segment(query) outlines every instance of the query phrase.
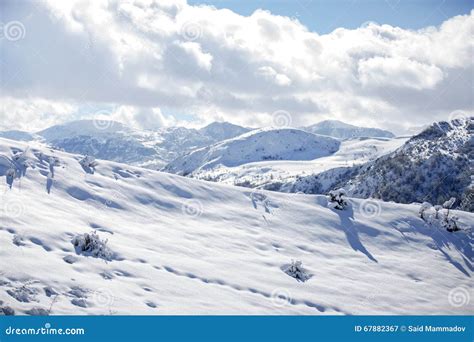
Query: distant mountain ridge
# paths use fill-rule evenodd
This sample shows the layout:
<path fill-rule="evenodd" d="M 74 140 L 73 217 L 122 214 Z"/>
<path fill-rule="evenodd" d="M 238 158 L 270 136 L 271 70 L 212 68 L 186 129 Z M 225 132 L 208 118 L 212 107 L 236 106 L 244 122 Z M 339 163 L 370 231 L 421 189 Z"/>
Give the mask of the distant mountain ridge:
<path fill-rule="evenodd" d="M 254 129 L 240 126 L 226 122 L 214 122 L 200 129 L 180 127 L 165 127 L 154 130 L 142 130 L 134 129 L 116 121 L 79 120 L 53 126 L 36 133 L 31 133 L 20 131 L 10 131 L 0 132 L 0 137 L 21 141 L 28 141 L 37 140 L 42 141 L 56 148 L 67 152 L 93 156 L 100 159 L 122 162 L 153 169 L 160 169 L 176 159 L 194 150 L 201 148 L 248 133 Z M 327 121 L 321 134 L 342 139 L 351 136 L 367 135 L 390 136 L 390 134 L 382 134 L 376 129 L 361 128 L 340 122 L 332 121 Z M 317 133 L 319 124 L 301 129 L 311 133 Z M 332 122 L 333 129 L 327 129 L 328 122 Z"/>
<path fill-rule="evenodd" d="M 40 140 L 56 148 L 67 152 L 93 156 L 100 159 L 128 163 L 153 169 L 160 169 L 169 162 L 183 154 L 200 147 L 207 146 L 219 141 L 231 138 L 249 131 L 249 129 L 228 123 L 215 122 L 201 129 L 196 129 L 181 127 L 166 127 L 156 130 L 141 130 L 133 129 L 121 123 L 112 121 L 78 120 L 50 127 L 35 134 L 21 131 L 10 131 L 0 132 L 0 136 L 13 140 L 24 141 Z"/>
<path fill-rule="evenodd" d="M 312 133 L 330 136 L 341 139 L 348 139 L 360 137 L 379 137 L 392 138 L 396 136 L 389 131 L 376 128 L 360 127 L 352 125 L 336 120 L 326 120 L 302 129 Z"/>

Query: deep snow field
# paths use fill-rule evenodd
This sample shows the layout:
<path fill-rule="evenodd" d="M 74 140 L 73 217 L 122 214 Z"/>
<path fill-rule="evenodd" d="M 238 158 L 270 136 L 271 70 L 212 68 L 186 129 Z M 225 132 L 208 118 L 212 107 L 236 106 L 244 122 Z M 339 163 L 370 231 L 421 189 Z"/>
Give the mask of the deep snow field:
<path fill-rule="evenodd" d="M 456 211 L 463 231 L 450 233 L 440 227 L 428 225 L 418 217 L 419 204 L 406 205 L 369 200 L 349 199 L 350 207 L 343 211 L 328 208 L 327 197 L 259 191 L 197 180 L 101 160 L 95 168 L 81 167 L 80 156 L 52 150 L 34 142 L 28 144 L 0 138 L 0 306 L 13 308 L 17 314 L 221 314 L 471 314 L 474 304 L 459 306 L 455 295 L 470 291 L 472 280 L 472 234 L 474 214 Z M 112 254 L 111 261 L 78 252 L 72 243 L 74 236 L 93 231 L 106 240 Z M 301 260 L 309 278 L 302 283 L 281 270 L 293 260 Z M 13 180 L 8 171 L 12 163 L 29 166 Z M 12 161 L 13 153 L 25 152 L 17 162 Z"/>

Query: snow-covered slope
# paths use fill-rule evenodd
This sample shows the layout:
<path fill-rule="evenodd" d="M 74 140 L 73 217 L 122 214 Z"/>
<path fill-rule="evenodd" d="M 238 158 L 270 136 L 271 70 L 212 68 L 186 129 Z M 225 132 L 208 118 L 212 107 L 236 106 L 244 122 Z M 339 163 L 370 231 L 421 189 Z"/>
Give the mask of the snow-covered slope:
<path fill-rule="evenodd" d="M 456 206 L 465 210 L 474 211 L 472 199 L 473 193 L 473 179 L 472 165 L 474 157 L 473 119 L 436 123 L 417 135 L 411 138 L 402 146 L 393 152 L 360 166 L 348 168 L 340 168 L 298 179 L 293 185 L 292 191 L 300 191 L 308 193 L 324 193 L 331 189 L 343 187 L 353 196 L 365 198 L 370 197 L 401 203 L 405 203 L 429 201 L 435 204 L 441 204 L 451 197 L 457 197 Z"/>
<path fill-rule="evenodd" d="M 282 185 L 295 183 L 296 179 L 312 174 L 318 173 L 337 168 L 347 168 L 355 165 L 359 165 L 375 159 L 385 154 L 392 152 L 403 144 L 408 138 L 397 138 L 393 139 L 383 138 L 358 138 L 350 140 L 345 140 L 341 142 L 339 150 L 333 154 L 325 157 L 321 157 L 313 160 L 302 160 L 294 161 L 284 160 L 253 162 L 233 167 L 220 167 L 209 170 L 201 170 L 189 175 L 194 178 L 253 188 L 260 188 L 272 190 L 287 191 L 291 191 L 291 185 L 281 189 Z"/>
<path fill-rule="evenodd" d="M 334 120 L 327 120 L 318 123 L 314 125 L 303 128 L 305 130 L 312 133 L 330 136 L 341 139 L 350 139 L 358 137 L 378 137 L 393 138 L 394 134 L 388 131 L 376 128 L 360 127 L 348 124 L 340 121 Z"/>
<path fill-rule="evenodd" d="M 255 130 L 235 138 L 231 139 L 200 149 L 194 151 L 175 160 L 167 165 L 164 169 L 165 171 L 182 175 L 186 175 L 203 170 L 210 170 L 219 166 L 229 167 L 236 166 L 248 163 L 269 160 L 310 160 L 329 155 L 337 151 L 340 145 L 339 141 L 329 137 L 320 136 L 300 130 L 287 128 L 283 129 L 277 129 L 270 128 Z"/>
<path fill-rule="evenodd" d="M 195 149 L 211 145 L 219 141 L 235 137 L 248 131 L 248 129 L 238 126 L 226 123 L 213 123 L 199 130 L 181 127 L 168 127 L 153 131 L 140 131 L 133 135 L 137 139 L 142 142 L 145 146 L 154 148 L 163 162 L 157 164 L 155 160 L 151 162 L 156 164 L 149 168 L 158 169 L 162 167 L 167 163 Z M 150 167 L 150 163 L 143 163 L 142 166 Z"/>
<path fill-rule="evenodd" d="M 343 211 L 329 208 L 325 197 L 271 192 L 253 192 L 247 189 L 200 181 L 108 161 L 99 161 L 97 165 L 80 161 L 80 156 L 51 150 L 35 143 L 23 143 L 0 139 L 0 246 L 0 305 L 5 311 L 8 306 L 18 314 L 327 314 L 469 314 L 473 311 L 472 301 L 460 307 L 454 296 L 469 291 L 473 274 L 471 236 L 467 231 L 449 233 L 439 227 L 426 225 L 418 216 L 419 206 L 350 199 L 351 207 Z M 110 260 L 89 255 L 73 245 L 74 238 L 95 230 L 100 239 L 108 239 L 107 246 L 98 253 Z M 293 259 L 302 260 L 308 279 L 302 283 L 282 271 Z M 461 228 L 473 230 L 474 214 L 458 212 Z"/>

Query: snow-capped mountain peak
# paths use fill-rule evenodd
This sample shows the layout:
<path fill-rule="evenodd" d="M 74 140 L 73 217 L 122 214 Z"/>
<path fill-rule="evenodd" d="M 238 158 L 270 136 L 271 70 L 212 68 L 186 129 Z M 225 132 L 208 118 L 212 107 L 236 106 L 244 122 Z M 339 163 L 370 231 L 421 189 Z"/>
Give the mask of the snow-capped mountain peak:
<path fill-rule="evenodd" d="M 250 129 L 246 128 L 226 122 L 214 122 L 200 129 L 199 128 L 199 132 L 204 135 L 212 138 L 218 141 L 224 140 L 235 137 L 250 131 Z"/>

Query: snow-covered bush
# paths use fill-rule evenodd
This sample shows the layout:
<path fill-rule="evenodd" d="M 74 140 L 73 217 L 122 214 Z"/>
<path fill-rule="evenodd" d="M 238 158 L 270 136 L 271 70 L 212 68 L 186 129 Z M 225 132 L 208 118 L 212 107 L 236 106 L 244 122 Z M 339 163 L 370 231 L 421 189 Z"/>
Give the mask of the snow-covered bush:
<path fill-rule="evenodd" d="M 8 306 L 0 306 L 0 316 L 11 316 L 15 315 L 15 310 Z M 0 301 L 0 305 L 4 303 Z"/>
<path fill-rule="evenodd" d="M 454 215 L 450 215 L 450 210 L 453 206 L 457 199 L 453 197 L 441 205 L 435 205 L 434 207 L 428 202 L 423 202 L 419 210 L 419 214 L 422 219 L 430 225 L 434 225 L 445 228 L 448 232 L 453 232 L 461 230 L 458 226 L 458 217 Z M 434 208 L 435 214 L 429 212 Z"/>
<path fill-rule="evenodd" d="M 330 205 L 333 209 L 343 210 L 348 204 L 345 198 L 346 194 L 346 191 L 342 188 L 339 189 L 330 191 L 328 195 L 329 199 Z"/>
<path fill-rule="evenodd" d="M 443 208 L 447 210 L 446 211 L 442 221 L 442 225 L 450 232 L 454 232 L 460 230 L 458 227 L 457 223 L 458 221 L 458 217 L 454 215 L 450 215 L 450 210 L 453 206 L 456 201 L 456 198 L 452 197 L 447 201 L 443 203 Z"/>
<path fill-rule="evenodd" d="M 427 202 L 423 202 L 419 210 L 419 212 L 420 218 L 421 218 L 426 221 L 427 221 L 428 218 L 427 211 L 431 209 L 432 206 L 431 203 Z"/>
<path fill-rule="evenodd" d="M 98 164 L 94 157 L 87 155 L 78 162 L 85 168 L 95 168 Z"/>
<path fill-rule="evenodd" d="M 449 211 L 453 206 L 456 201 L 456 198 L 455 197 L 451 197 L 449 200 L 443 203 L 443 208 L 447 209 L 448 211 L 447 215 L 449 215 Z"/>
<path fill-rule="evenodd" d="M 296 260 L 292 260 L 291 264 L 290 264 L 282 270 L 290 276 L 298 280 L 303 282 L 309 279 L 310 277 L 305 270 L 302 265 L 302 261 Z"/>
<path fill-rule="evenodd" d="M 111 260 L 113 256 L 112 252 L 107 245 L 108 240 L 102 240 L 94 230 L 90 233 L 86 233 L 79 235 L 75 237 L 71 241 L 75 247 L 78 254 L 84 253 L 91 255 L 95 257 L 102 258 L 107 260 Z"/>
<path fill-rule="evenodd" d="M 446 215 L 442 221 L 442 224 L 445 229 L 449 232 L 453 232 L 461 230 L 460 229 L 458 226 L 457 221 L 458 223 L 458 218 L 456 215 L 452 215 L 450 216 Z"/>

